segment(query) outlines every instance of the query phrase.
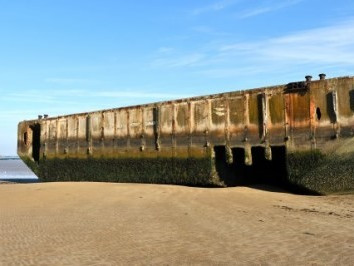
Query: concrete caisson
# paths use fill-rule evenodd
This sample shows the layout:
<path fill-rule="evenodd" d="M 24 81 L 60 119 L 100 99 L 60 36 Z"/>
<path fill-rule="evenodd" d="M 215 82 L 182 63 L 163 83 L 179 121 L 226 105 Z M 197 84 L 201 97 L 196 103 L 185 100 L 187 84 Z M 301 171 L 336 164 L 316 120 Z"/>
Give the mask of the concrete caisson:
<path fill-rule="evenodd" d="M 257 183 L 271 183 L 317 193 L 329 193 L 354 189 L 354 77 L 326 79 L 323 73 L 318 81 L 307 77 L 306 81 L 294 82 L 284 85 L 241 91 L 142 105 L 55 117 L 51 118 L 46 115 L 35 120 L 20 122 L 18 126 L 18 154 L 38 176 L 43 181 L 96 181 L 158 183 L 206 186 L 230 186 Z"/>

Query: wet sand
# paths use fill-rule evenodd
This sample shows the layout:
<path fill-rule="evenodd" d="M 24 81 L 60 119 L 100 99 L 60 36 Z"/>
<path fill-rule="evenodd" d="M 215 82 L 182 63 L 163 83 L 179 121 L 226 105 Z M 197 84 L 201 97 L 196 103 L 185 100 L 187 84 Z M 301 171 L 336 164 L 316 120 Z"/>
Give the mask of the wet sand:
<path fill-rule="evenodd" d="M 243 264 L 280 264 L 284 265 L 303 264 L 311 265 L 336 264 L 348 265 L 354 262 L 354 195 L 335 195 L 323 197 L 293 195 L 286 193 L 241 187 L 216 189 L 155 185 L 95 183 L 38 183 L 34 184 L 0 184 L 0 265 L 64 265 L 169 264 L 173 265 L 198 264 L 224 264 L 228 265 Z"/>

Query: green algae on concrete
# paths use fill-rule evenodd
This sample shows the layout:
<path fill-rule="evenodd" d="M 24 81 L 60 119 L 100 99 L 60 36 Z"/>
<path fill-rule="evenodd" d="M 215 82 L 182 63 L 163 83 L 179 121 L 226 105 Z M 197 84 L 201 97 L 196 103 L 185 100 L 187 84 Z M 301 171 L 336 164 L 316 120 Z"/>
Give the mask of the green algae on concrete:
<path fill-rule="evenodd" d="M 185 159 L 175 158 L 96 158 L 78 159 L 70 158 L 60 159 L 54 158 L 40 161 L 38 165 L 32 162 L 31 167 L 42 182 L 59 181 L 86 181 L 109 182 L 157 183 L 164 184 L 174 184 L 200 186 L 220 186 L 222 185 L 214 175 L 212 165 L 212 158 L 189 158 Z"/>
<path fill-rule="evenodd" d="M 341 191 L 342 192 L 354 190 L 354 153 L 338 154 L 324 154 L 317 150 L 316 151 L 294 152 L 287 155 L 289 177 L 289 182 L 293 185 L 322 194 L 328 194 Z"/>
<path fill-rule="evenodd" d="M 222 165 L 218 164 L 217 171 L 215 165 L 216 161 L 213 155 L 202 158 L 122 158 L 61 158 L 41 159 L 38 163 L 26 158 L 22 158 L 25 162 L 39 178 L 41 182 L 64 181 L 82 181 L 115 182 L 152 183 L 200 186 L 225 186 L 224 181 L 226 168 L 226 160 Z M 288 153 L 286 157 L 288 175 L 283 179 L 285 183 L 283 185 L 293 191 L 320 194 L 326 194 L 349 191 L 354 191 L 354 153 L 336 154 L 327 155 L 317 150 L 315 151 L 308 151 Z M 231 179 L 237 178 L 233 172 L 228 174 Z M 232 183 L 236 183 L 241 180 L 233 180 Z M 222 179 L 218 176 L 221 175 Z"/>

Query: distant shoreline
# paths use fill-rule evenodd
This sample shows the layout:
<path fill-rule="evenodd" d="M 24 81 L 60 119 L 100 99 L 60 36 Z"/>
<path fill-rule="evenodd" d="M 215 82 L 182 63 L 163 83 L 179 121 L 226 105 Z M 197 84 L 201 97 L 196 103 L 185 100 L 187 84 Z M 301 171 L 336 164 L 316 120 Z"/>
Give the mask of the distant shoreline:
<path fill-rule="evenodd" d="M 38 182 L 38 179 L 36 175 L 21 161 L 19 157 L 15 156 L 2 156 L 0 159 L 0 181 L 4 181 L 20 183 L 31 183 Z"/>
<path fill-rule="evenodd" d="M 20 160 L 20 157 L 16 156 L 0 156 L 0 160 Z"/>
<path fill-rule="evenodd" d="M 40 181 L 38 179 L 34 178 L 0 178 L 0 184 L 3 183 L 3 184 L 6 183 L 40 183 Z"/>

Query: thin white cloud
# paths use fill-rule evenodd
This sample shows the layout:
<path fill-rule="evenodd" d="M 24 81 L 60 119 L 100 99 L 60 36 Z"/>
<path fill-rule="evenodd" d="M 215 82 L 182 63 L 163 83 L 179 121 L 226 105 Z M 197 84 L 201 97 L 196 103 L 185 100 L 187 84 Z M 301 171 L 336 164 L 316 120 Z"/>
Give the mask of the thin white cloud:
<path fill-rule="evenodd" d="M 163 54 L 169 54 L 173 52 L 174 50 L 174 48 L 172 47 L 168 47 L 162 46 L 164 47 L 160 47 L 157 51 L 158 53 Z"/>
<path fill-rule="evenodd" d="M 322 71 L 321 69 L 327 70 L 334 74 L 339 69 L 354 69 L 354 18 L 331 25 L 323 27 L 310 29 L 272 38 L 258 40 L 251 42 L 238 42 L 226 44 L 220 44 L 220 42 L 211 42 L 197 48 L 195 52 L 191 51 L 184 55 L 180 52 L 176 52 L 164 55 L 157 55 L 151 65 L 160 69 L 171 68 L 182 69 L 187 67 L 194 73 L 210 77 L 217 78 L 232 77 L 251 74 L 273 73 L 277 73 L 281 72 L 285 69 L 292 72 L 302 73 L 301 71 L 307 70 Z"/>
<path fill-rule="evenodd" d="M 276 38 L 269 39 L 256 42 L 237 43 L 220 47 L 219 51 L 224 56 L 232 57 L 246 56 L 250 59 L 253 59 L 258 61 L 265 60 L 269 62 L 287 62 L 293 64 L 311 63 L 314 64 L 337 64 L 354 65 L 354 19 L 336 25 L 304 31 Z"/>
<path fill-rule="evenodd" d="M 54 97 L 41 93 L 29 92 L 26 92 L 22 93 L 10 93 L 3 95 L 2 99 L 6 101 L 7 102 L 18 103 L 22 102 L 37 103 L 55 103 L 56 101 Z"/>
<path fill-rule="evenodd" d="M 30 98 L 14 96 L 6 96 L 1 98 L 5 100 L 5 101 L 15 103 L 27 103 L 34 104 L 32 103 L 47 104 L 54 104 L 63 103 L 64 99 L 59 100 L 55 99 L 41 98 L 40 97 L 34 98 Z M 77 103 L 78 102 L 73 101 L 69 101 L 65 100 L 65 104 L 71 104 L 73 105 Z"/>
<path fill-rule="evenodd" d="M 251 76 L 264 72 L 264 69 L 262 69 L 256 66 L 248 66 L 244 67 L 218 67 L 197 71 L 195 72 L 206 76 L 216 78 L 238 77 Z"/>
<path fill-rule="evenodd" d="M 76 113 L 113 108 L 122 106 L 126 106 L 167 100 L 186 98 L 194 95 L 179 93 L 140 91 L 133 89 L 128 90 L 114 89 L 97 91 L 85 90 L 72 90 L 49 90 L 47 91 L 33 90 L 16 93 L 7 92 L 1 99 L 17 107 L 16 110 L 8 110 L 8 108 L 0 108 L 0 118 L 3 122 L 16 124 L 19 121 L 31 119 L 36 119 L 38 114 L 49 114 L 50 117 L 72 113 Z M 139 98 L 139 104 L 135 101 Z"/>
<path fill-rule="evenodd" d="M 164 93 L 153 93 L 149 92 L 129 91 L 105 91 L 101 92 L 95 92 L 90 94 L 91 97 L 98 97 L 119 98 L 131 98 L 150 99 L 173 99 L 191 97 L 191 95 L 185 94 Z"/>
<path fill-rule="evenodd" d="M 189 97 L 192 95 L 175 93 L 162 92 L 140 91 L 134 88 L 126 89 L 115 89 L 96 91 L 72 90 L 64 92 L 67 96 L 69 94 L 76 97 L 89 98 L 105 98 L 112 99 L 110 98 L 129 99 L 149 99 L 153 100 L 166 99 L 172 99 Z"/>
<path fill-rule="evenodd" d="M 205 55 L 201 53 L 190 53 L 192 54 L 167 56 L 167 57 L 163 56 L 155 58 L 152 62 L 151 65 L 153 67 L 174 68 L 183 67 L 193 66 L 199 64 L 205 57 Z"/>
<path fill-rule="evenodd" d="M 304 1 L 305 0 L 289 0 L 287 1 L 281 1 L 280 4 L 278 0 L 278 2 L 270 1 L 267 2 L 267 5 L 259 6 L 253 9 L 246 10 L 240 13 L 236 16 L 240 19 L 244 19 L 256 16 L 267 13 L 276 11 L 285 8 L 292 6 Z"/>
<path fill-rule="evenodd" d="M 251 10 L 248 10 L 242 13 L 238 16 L 238 18 L 243 19 L 256 16 L 259 15 L 273 11 L 279 9 L 277 8 L 265 7 L 262 7 Z"/>
<path fill-rule="evenodd" d="M 0 117 L 4 118 L 4 117 L 6 118 L 10 116 L 18 116 L 22 115 L 23 117 L 24 111 L 22 110 L 0 110 Z M 38 112 L 35 110 L 29 110 L 27 107 L 26 112 L 26 114 L 31 114 L 29 115 L 35 114 Z"/>
<path fill-rule="evenodd" d="M 16 111 L 17 112 L 0 112 L 0 120 L 1 118 L 2 122 L 11 123 L 17 124 L 19 121 L 35 119 L 39 117 L 37 115 L 45 113 L 38 110 L 29 110 L 25 108 L 24 109 Z"/>
<path fill-rule="evenodd" d="M 66 84 L 71 83 L 83 83 L 92 82 L 92 80 L 79 78 L 55 78 L 51 77 L 53 78 L 47 78 L 46 77 L 45 82 L 56 83 Z"/>
<path fill-rule="evenodd" d="M 219 11 L 234 5 L 243 0 L 223 0 L 225 1 L 220 1 L 201 7 L 194 9 L 192 12 L 193 15 L 199 15 L 204 13 L 213 12 Z"/>
<path fill-rule="evenodd" d="M 196 26 L 191 29 L 196 32 L 210 34 L 215 32 L 215 30 L 210 27 L 206 26 Z"/>
<path fill-rule="evenodd" d="M 207 26 L 199 25 L 201 26 L 196 26 L 191 28 L 192 31 L 203 34 L 214 36 L 232 36 L 232 34 L 230 33 L 219 31 L 211 27 Z"/>
<path fill-rule="evenodd" d="M 19 91 L 14 93 L 10 91 L 6 93 L 4 93 L 2 99 L 8 102 L 17 103 L 24 103 L 53 104 L 59 104 L 64 102 L 69 105 L 69 104 L 73 105 L 77 103 L 71 96 L 70 93 L 75 92 L 79 92 L 79 90 L 30 90 L 26 91 Z"/>
<path fill-rule="evenodd" d="M 87 90 L 76 90 L 49 90 L 45 92 L 36 90 L 26 92 L 18 93 L 10 93 L 2 97 L 2 99 L 7 101 L 16 103 L 25 102 L 33 103 L 54 104 L 62 104 L 62 103 L 74 105 L 76 104 L 86 102 L 82 99 L 92 99 L 101 98 L 102 100 L 107 99 L 117 98 L 122 99 L 149 99 L 153 100 L 172 99 L 191 97 L 193 95 L 174 93 L 162 92 L 140 91 L 136 89 L 116 89 L 95 91 Z M 74 101 L 71 99 L 75 99 Z"/>

